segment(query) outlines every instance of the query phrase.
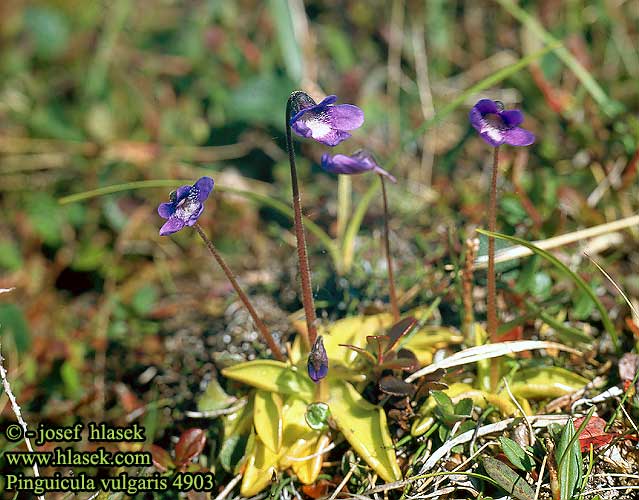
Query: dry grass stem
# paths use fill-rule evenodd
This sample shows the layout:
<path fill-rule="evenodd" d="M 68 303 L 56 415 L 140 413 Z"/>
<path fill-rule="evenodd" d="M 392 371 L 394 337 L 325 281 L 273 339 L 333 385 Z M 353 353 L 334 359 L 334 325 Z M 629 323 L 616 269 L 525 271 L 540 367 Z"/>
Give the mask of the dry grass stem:
<path fill-rule="evenodd" d="M 531 243 L 543 250 L 549 250 L 587 239 L 639 225 L 639 215 L 634 215 L 629 217 L 569 233 L 543 240 L 538 240 Z M 532 255 L 533 252 L 527 248 L 516 245 L 496 252 L 495 258 L 495 262 L 500 263 Z M 483 269 L 487 267 L 488 256 L 483 255 L 478 257 L 475 261 L 474 269 Z"/>

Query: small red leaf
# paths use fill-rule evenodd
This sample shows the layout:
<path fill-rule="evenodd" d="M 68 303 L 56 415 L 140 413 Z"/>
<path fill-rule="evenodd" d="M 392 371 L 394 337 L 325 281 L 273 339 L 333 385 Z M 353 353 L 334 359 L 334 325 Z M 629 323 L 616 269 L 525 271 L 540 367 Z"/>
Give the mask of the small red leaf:
<path fill-rule="evenodd" d="M 303 485 L 301 489 L 303 493 L 313 499 L 317 499 L 324 496 L 328 493 L 331 483 L 324 479 L 320 479 L 320 480 L 310 485 Z"/>
<path fill-rule="evenodd" d="M 496 337 L 496 342 L 514 341 L 523 340 L 523 325 L 518 325 L 506 332 Z"/>
<path fill-rule="evenodd" d="M 632 317 L 625 317 L 625 322 L 627 326 L 633 334 L 635 338 L 639 338 L 639 324 L 635 323 Z"/>
<path fill-rule="evenodd" d="M 128 386 L 122 383 L 115 384 L 115 391 L 119 398 L 121 404 L 124 409 L 128 414 L 142 407 L 144 405 L 129 388 Z"/>
<path fill-rule="evenodd" d="M 169 453 L 164 449 L 156 445 L 152 444 L 150 447 L 150 451 L 152 455 L 152 459 L 153 463 L 157 469 L 161 472 L 165 472 L 169 469 L 175 468 L 175 465 Z"/>
<path fill-rule="evenodd" d="M 611 442 L 615 435 L 604 431 L 607 422 L 598 416 L 592 416 L 585 427 L 581 432 L 579 436 L 580 447 L 582 452 L 589 450 L 591 443 L 595 449 L 605 445 Z M 577 430 L 583 422 L 584 417 L 575 420 L 574 425 Z"/>
<path fill-rule="evenodd" d="M 201 453 L 206 443 L 206 435 L 204 430 L 196 428 L 192 428 L 183 432 L 175 448 L 175 459 L 178 466 L 182 466 L 191 461 L 195 457 Z"/>

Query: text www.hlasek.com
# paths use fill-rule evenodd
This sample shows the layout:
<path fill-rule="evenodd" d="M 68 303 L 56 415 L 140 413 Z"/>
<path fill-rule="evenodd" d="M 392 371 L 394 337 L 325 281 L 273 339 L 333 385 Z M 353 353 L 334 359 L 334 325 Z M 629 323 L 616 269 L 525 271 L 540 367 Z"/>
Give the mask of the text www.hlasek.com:
<path fill-rule="evenodd" d="M 8 452 L 5 454 L 8 465 L 20 467 L 29 467 L 35 465 L 43 467 L 82 466 L 112 467 L 127 466 L 134 466 L 143 467 L 152 465 L 152 456 L 150 452 L 108 452 L 102 447 L 90 452 L 78 452 L 69 447 L 67 448 L 56 448 L 51 452 L 40 452 L 36 453 L 20 452 Z"/>

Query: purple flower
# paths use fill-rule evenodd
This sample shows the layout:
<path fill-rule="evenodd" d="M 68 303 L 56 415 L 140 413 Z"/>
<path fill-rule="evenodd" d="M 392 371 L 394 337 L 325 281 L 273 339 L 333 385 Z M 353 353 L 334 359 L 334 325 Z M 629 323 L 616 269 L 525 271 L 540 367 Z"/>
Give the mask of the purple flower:
<path fill-rule="evenodd" d="M 288 124 L 297 135 L 304 137 L 310 137 L 328 146 L 335 146 L 352 135 L 346 131 L 355 129 L 361 126 L 364 120 L 364 113 L 359 107 L 349 104 L 332 105 L 338 98 L 334 95 L 330 95 L 318 104 L 309 96 L 303 92 L 296 92 L 291 97 L 294 101 L 294 113 Z"/>
<path fill-rule="evenodd" d="M 309 376 L 313 381 L 317 383 L 327 375 L 328 371 L 328 359 L 326 351 L 323 344 L 322 336 L 318 336 L 309 354 L 307 366 Z"/>
<path fill-rule="evenodd" d="M 175 191 L 170 194 L 170 202 L 166 203 L 161 203 L 158 208 L 158 214 L 165 219 L 167 219 L 166 223 L 161 227 L 159 234 L 162 236 L 170 235 L 180 230 L 186 226 L 192 226 L 196 223 L 204 208 L 204 202 L 208 197 L 213 189 L 214 181 L 209 177 L 202 177 L 192 186 L 185 185 L 180 187 Z"/>
<path fill-rule="evenodd" d="M 332 156 L 328 154 L 323 154 L 321 160 L 321 166 L 325 171 L 336 174 L 358 174 L 370 171 L 373 171 L 378 174 L 387 177 L 391 182 L 396 183 L 396 178 L 378 165 L 372 154 L 364 150 L 359 150 L 349 156 L 338 154 Z"/>
<path fill-rule="evenodd" d="M 470 112 L 469 118 L 472 126 L 476 129 L 484 140 L 493 147 L 497 147 L 505 143 L 514 146 L 527 146 L 532 144 L 535 140 L 534 134 L 518 126 L 524 121 L 523 113 L 517 109 L 509 110 L 504 110 L 504 106 L 501 102 L 488 99 L 482 99 L 476 103 Z"/>

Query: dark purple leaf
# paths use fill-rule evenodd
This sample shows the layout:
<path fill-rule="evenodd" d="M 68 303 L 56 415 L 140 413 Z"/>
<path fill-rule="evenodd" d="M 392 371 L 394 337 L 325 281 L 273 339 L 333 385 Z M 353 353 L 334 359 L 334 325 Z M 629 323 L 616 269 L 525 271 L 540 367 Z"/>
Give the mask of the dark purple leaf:
<path fill-rule="evenodd" d="M 175 465 L 168 451 L 156 445 L 152 444 L 150 447 L 150 451 L 152 455 L 152 460 L 155 467 L 161 472 L 165 472 L 169 469 L 175 468 Z"/>
<path fill-rule="evenodd" d="M 405 358 L 396 358 L 398 359 L 388 360 L 383 362 L 380 366 L 381 369 L 399 369 L 407 371 L 415 369 L 415 364 L 414 360 L 409 359 Z"/>
<path fill-rule="evenodd" d="M 365 349 L 353 345 L 347 344 L 339 344 L 340 346 L 348 348 L 362 355 L 368 359 L 374 364 L 376 364 L 376 360 L 374 356 L 369 352 Z"/>
<path fill-rule="evenodd" d="M 434 372 L 426 375 L 420 379 L 420 383 L 419 388 L 415 397 L 417 399 L 429 395 L 431 391 L 439 391 L 449 388 L 446 384 L 439 380 L 445 375 L 446 371 L 443 369 L 439 369 Z"/>
<path fill-rule="evenodd" d="M 367 343 L 371 345 L 376 342 L 378 358 L 377 359 L 377 363 L 380 364 L 384 361 L 383 352 L 383 346 L 382 348 L 383 343 L 388 341 L 389 337 L 385 335 L 371 335 L 366 337 Z"/>
<path fill-rule="evenodd" d="M 397 353 L 397 358 L 404 360 L 410 360 L 412 363 L 412 368 L 408 368 L 414 371 L 418 369 L 420 366 L 419 360 L 413 352 L 407 349 L 401 348 Z"/>
<path fill-rule="evenodd" d="M 411 396 L 415 393 L 416 387 L 413 385 L 405 382 L 401 379 L 392 375 L 389 375 L 382 378 L 379 383 L 379 389 L 386 394 L 394 396 Z"/>
<path fill-rule="evenodd" d="M 388 334 L 389 340 L 388 344 L 385 351 L 386 352 L 393 350 L 401 339 L 404 336 L 416 325 L 417 321 L 414 317 L 408 317 L 401 320 L 391 327 Z"/>

